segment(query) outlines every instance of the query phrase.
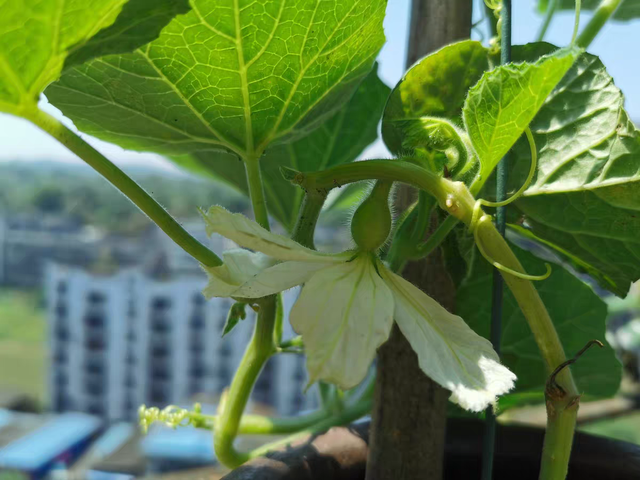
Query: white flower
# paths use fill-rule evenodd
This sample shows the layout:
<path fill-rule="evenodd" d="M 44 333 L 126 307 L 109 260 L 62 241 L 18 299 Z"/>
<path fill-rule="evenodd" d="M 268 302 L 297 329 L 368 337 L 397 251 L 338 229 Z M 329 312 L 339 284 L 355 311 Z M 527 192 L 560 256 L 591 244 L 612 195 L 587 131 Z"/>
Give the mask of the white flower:
<path fill-rule="evenodd" d="M 394 319 L 418 356 L 420 367 L 428 376 L 452 392 L 450 400 L 471 411 L 480 411 L 495 402 L 497 396 L 513 389 L 515 375 L 502 365 L 490 342 L 476 334 L 461 318 L 450 313 L 414 285 L 388 270 L 380 260 L 372 254 L 354 251 L 337 254 L 324 254 L 304 247 L 292 240 L 270 232 L 240 214 L 233 214 L 220 207 L 212 207 L 205 215 L 207 234 L 218 233 L 242 246 L 260 252 L 256 253 L 241 249 L 226 251 L 222 267 L 205 268 L 209 276 L 209 282 L 203 293 L 208 297 L 259 298 L 305 284 L 301 294 L 291 311 L 290 320 L 293 327 L 303 337 L 310 381 L 325 380 L 346 389 L 354 387 L 363 380 L 379 346 L 387 340 Z"/>

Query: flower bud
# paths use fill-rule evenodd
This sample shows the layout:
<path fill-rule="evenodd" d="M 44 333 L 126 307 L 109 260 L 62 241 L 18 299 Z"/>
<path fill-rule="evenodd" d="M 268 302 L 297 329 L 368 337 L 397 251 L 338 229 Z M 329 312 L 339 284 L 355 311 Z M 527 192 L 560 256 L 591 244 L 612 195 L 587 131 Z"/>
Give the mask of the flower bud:
<path fill-rule="evenodd" d="M 393 182 L 378 181 L 367 198 L 361 204 L 354 213 L 351 223 L 351 230 L 352 236 L 357 246 L 364 251 L 375 251 L 381 247 L 387 239 L 391 231 L 392 221 L 388 197 Z"/>

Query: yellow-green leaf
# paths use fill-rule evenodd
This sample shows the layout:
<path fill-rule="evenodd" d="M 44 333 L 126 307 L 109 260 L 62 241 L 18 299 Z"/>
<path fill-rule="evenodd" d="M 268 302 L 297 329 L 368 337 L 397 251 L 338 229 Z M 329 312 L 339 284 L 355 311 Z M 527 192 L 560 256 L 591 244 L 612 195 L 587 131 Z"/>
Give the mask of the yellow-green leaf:
<path fill-rule="evenodd" d="M 80 47 L 100 31 L 114 22 L 127 0 L 69 0 L 65 1 L 53 0 L 11 0 L 0 3 L 0 111 L 24 116 L 30 110 L 36 107 L 40 94 L 47 85 L 58 78 L 68 55 Z"/>

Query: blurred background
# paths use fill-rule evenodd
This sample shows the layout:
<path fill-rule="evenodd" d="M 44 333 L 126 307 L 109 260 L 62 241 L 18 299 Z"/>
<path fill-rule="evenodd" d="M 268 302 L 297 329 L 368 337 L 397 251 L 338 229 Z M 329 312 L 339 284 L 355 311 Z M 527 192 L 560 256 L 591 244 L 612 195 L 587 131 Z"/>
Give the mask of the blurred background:
<path fill-rule="evenodd" d="M 205 302 L 200 292 L 207 280 L 197 263 L 176 246 L 124 197 L 58 143 L 23 120 L 0 114 L 0 391 L 0 466 L 8 466 L 24 473 L 24 478 L 122 478 L 215 463 L 210 432 L 191 429 L 173 431 L 158 425 L 144 438 L 137 428 L 138 406 L 192 405 L 200 401 L 204 411 L 214 412 L 221 392 L 229 383 L 252 328 L 252 318 L 247 319 L 222 340 L 221 334 L 230 304 L 227 299 Z M 186 174 L 158 156 L 126 151 L 90 138 L 89 142 L 114 161 L 164 205 L 195 236 L 219 254 L 228 246 L 221 238 L 207 239 L 196 208 L 218 204 L 236 212 L 250 213 L 247 199 L 233 188 Z M 627 369 L 621 396 L 595 406 L 583 429 L 640 444 L 640 413 L 635 414 L 640 348 L 640 290 L 634 287 L 626 300 L 610 298 L 609 338 Z M 302 393 L 307 379 L 302 356 L 282 355 L 270 361 L 255 388 L 250 409 L 261 413 L 289 415 L 313 408 L 317 403 L 315 389 Z M 600 57 L 627 96 L 626 106 L 633 118 L 640 119 L 640 63 L 631 61 L 631 35 L 637 35 L 640 21 L 608 24 L 589 50 Z M 403 75 L 409 20 L 409 0 L 390 0 L 385 27 L 388 42 L 379 56 L 379 75 L 391 87 Z M 349 202 L 342 202 L 323 217 L 316 237 L 322 249 L 339 250 L 349 243 L 345 228 Z M 533 41 L 542 21 L 533 1 L 514 1 L 514 44 Z M 552 43 L 567 44 L 573 23 L 573 13 L 557 13 L 546 37 Z M 512 420 L 535 424 L 544 423 L 544 411 L 538 408 L 509 413 Z M 390 155 L 379 140 L 362 153 L 363 159 Z M 487 40 L 486 26 L 481 22 L 473 36 Z M 60 114 L 43 99 L 43 108 L 61 118 Z M 482 20 L 484 14 L 477 1 L 475 20 Z M 291 305 L 296 291 L 287 293 L 284 304 Z"/>

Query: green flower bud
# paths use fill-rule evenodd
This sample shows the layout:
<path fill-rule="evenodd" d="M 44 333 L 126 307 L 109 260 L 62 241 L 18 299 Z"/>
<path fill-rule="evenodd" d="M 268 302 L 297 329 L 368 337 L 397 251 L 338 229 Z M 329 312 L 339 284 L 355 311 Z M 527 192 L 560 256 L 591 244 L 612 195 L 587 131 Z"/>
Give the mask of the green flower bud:
<path fill-rule="evenodd" d="M 390 233 L 392 225 L 392 220 L 388 197 L 393 182 L 378 181 L 367 198 L 362 202 L 353 215 L 351 223 L 351 230 L 352 236 L 356 244 L 361 250 L 370 252 L 378 250 L 386 241 Z"/>

